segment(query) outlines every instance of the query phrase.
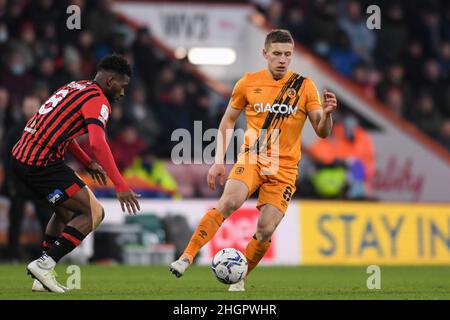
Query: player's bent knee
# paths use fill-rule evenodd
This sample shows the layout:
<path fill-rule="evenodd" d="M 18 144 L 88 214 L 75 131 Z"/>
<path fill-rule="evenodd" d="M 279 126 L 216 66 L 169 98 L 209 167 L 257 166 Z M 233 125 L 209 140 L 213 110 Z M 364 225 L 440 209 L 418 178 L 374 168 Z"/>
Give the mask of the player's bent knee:
<path fill-rule="evenodd" d="M 92 221 L 92 230 L 95 230 L 100 224 L 103 220 L 105 215 L 104 210 L 104 208 L 99 204 L 98 204 L 91 207 Z"/>
<path fill-rule="evenodd" d="M 220 200 L 219 202 L 218 209 L 224 216 L 226 218 L 230 215 L 241 206 L 241 202 L 237 200 L 232 197 L 227 197 L 225 198 Z"/>
<path fill-rule="evenodd" d="M 103 220 L 105 215 L 104 210 L 104 209 L 101 204 L 89 188 L 86 188 L 89 196 L 89 207 L 92 223 L 92 230 L 95 230 Z"/>
<path fill-rule="evenodd" d="M 61 214 L 60 212 L 55 216 L 65 225 L 69 223 L 73 218 L 76 214 L 77 213 L 68 212 L 70 211 L 65 211 L 65 212 Z"/>

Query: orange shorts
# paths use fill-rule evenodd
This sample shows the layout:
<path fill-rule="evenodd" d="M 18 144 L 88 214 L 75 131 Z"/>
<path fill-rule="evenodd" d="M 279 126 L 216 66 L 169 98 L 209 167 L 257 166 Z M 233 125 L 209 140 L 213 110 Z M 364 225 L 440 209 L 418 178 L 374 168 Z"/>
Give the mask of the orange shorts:
<path fill-rule="evenodd" d="M 298 173 L 297 169 L 280 169 L 274 174 L 264 174 L 264 167 L 259 164 L 242 163 L 239 160 L 233 167 L 227 179 L 233 179 L 241 181 L 247 185 L 249 191 L 247 197 L 250 197 L 255 191 L 259 189 L 259 193 L 257 205 L 258 210 L 259 208 L 266 204 L 272 205 L 280 210 L 284 214 L 295 191 L 296 190 L 295 183 Z"/>

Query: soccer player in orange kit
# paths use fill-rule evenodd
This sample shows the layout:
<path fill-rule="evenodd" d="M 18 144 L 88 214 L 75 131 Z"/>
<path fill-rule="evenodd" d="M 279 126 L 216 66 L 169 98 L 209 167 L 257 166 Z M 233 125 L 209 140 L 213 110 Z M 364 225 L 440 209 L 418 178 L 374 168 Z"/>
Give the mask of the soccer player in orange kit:
<path fill-rule="evenodd" d="M 248 275 L 256 266 L 270 247 L 272 234 L 282 219 L 292 196 L 296 189 L 295 184 L 298 171 L 298 163 L 301 157 L 301 132 L 308 116 L 317 136 L 324 138 L 328 137 L 332 128 L 332 113 L 336 110 L 337 102 L 335 95 L 327 90 L 323 92 L 323 105 L 316 87 L 312 80 L 304 77 L 288 69 L 293 56 L 294 42 L 289 30 L 272 30 L 266 37 L 262 55 L 267 61 L 267 68 L 257 72 L 245 74 L 235 85 L 229 104 L 219 126 L 215 164 L 210 168 L 207 179 L 210 188 L 214 190 L 217 177 L 223 186 L 225 174 L 224 156 L 231 137 L 226 131 L 232 130 L 241 112 L 245 110 L 247 122 L 246 137 L 237 161 L 228 177 L 223 193 L 216 207 L 208 211 L 200 221 L 190 241 L 181 257 L 170 264 L 170 271 L 178 277 L 182 276 L 202 247 L 211 240 L 225 219 L 241 206 L 248 197 L 259 189 L 259 194 L 257 206 L 260 212 L 256 233 L 247 245 L 245 253 L 248 263 Z M 237 283 L 230 286 L 229 291 L 245 291 L 243 279 Z"/>

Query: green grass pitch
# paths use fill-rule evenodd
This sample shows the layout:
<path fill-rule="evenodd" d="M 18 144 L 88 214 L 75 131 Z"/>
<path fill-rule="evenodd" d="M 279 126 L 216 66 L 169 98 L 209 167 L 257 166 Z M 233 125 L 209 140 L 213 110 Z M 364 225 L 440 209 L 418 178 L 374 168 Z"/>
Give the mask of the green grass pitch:
<path fill-rule="evenodd" d="M 381 267 L 381 290 L 369 290 L 366 286 L 367 279 L 370 275 L 366 273 L 366 267 L 316 267 L 312 266 L 292 267 L 260 267 L 255 269 L 246 283 L 247 292 L 227 292 L 227 287 L 216 280 L 208 267 L 192 266 L 182 278 L 176 278 L 163 266 L 111 266 L 85 265 L 81 266 L 81 290 L 75 290 L 67 294 L 35 293 L 31 292 L 32 279 L 26 275 L 25 265 L 0 265 L 0 299 L 134 299 L 181 300 L 188 299 L 213 300 L 292 299 L 298 300 L 307 299 L 450 299 L 450 268 L 441 266 Z M 67 277 L 65 265 L 57 266 L 58 280 L 64 284 Z"/>

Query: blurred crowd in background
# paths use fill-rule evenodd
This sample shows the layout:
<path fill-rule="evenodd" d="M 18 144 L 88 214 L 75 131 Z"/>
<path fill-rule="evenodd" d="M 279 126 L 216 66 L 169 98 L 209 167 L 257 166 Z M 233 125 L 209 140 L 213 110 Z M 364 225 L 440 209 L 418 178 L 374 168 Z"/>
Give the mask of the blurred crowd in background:
<path fill-rule="evenodd" d="M 201 121 L 203 130 L 217 127 L 227 104 L 227 97 L 220 97 L 209 89 L 204 82 L 194 76 L 193 67 L 187 60 L 177 60 L 154 44 L 150 30 L 133 28 L 112 11 L 113 0 L 86 1 L 82 0 L 58 1 L 54 0 L 18 1 L 0 0 L 0 145 L 2 152 L 3 174 L 0 178 L 3 193 L 8 195 L 8 167 L 9 150 L 19 137 L 25 122 L 57 88 L 73 80 L 92 79 L 99 59 L 110 51 L 125 55 L 133 67 L 132 81 L 123 100 L 115 104 L 107 128 L 110 144 L 119 168 L 134 188 L 147 197 L 217 197 L 222 190 L 209 191 L 206 185 L 207 165 L 174 165 L 170 160 L 171 150 L 176 142 L 171 142 L 171 133 L 178 128 L 184 128 L 192 132 L 194 120 Z M 381 30 L 369 30 L 366 26 L 366 1 L 334 0 L 306 0 L 288 1 L 252 0 L 254 4 L 272 26 L 289 29 L 297 41 L 328 62 L 341 75 L 352 80 L 368 97 L 379 99 L 394 113 L 408 121 L 450 150 L 450 8 L 445 1 L 379 1 L 383 15 Z M 375 173 L 375 154 L 370 137 L 352 116 L 346 116 L 336 123 L 333 139 L 325 142 L 318 140 L 305 155 L 305 164 L 310 156 L 313 169 L 302 172 L 296 197 L 370 198 L 370 179 Z M 82 30 L 69 30 L 65 27 L 67 15 L 66 8 L 73 3 L 81 8 Z M 115 196 L 112 188 L 95 188 L 98 196 Z M 80 144 L 90 153 L 86 140 Z M 80 170 L 75 162 L 71 162 L 75 169 Z"/>
<path fill-rule="evenodd" d="M 80 0 L 66 1 L 47 0 L 25 1 L 0 1 L 0 144 L 2 152 L 3 175 L 0 180 L 4 194 L 8 192 L 8 162 L 10 150 L 19 137 L 25 122 L 56 89 L 72 80 L 93 79 L 98 61 L 106 54 L 112 52 L 123 54 L 132 65 L 133 75 L 124 99 L 113 106 L 113 112 L 107 127 L 109 142 L 119 168 L 134 185 L 141 188 L 144 196 L 153 197 L 166 197 L 179 196 L 178 188 L 183 190 L 183 196 L 189 197 L 200 196 L 195 187 L 201 183 L 184 178 L 182 184 L 192 183 L 190 187 L 177 185 L 173 175 L 167 168 L 172 163 L 159 159 L 170 159 L 172 147 L 171 134 L 176 128 L 184 128 L 192 132 L 194 121 L 202 121 L 203 130 L 217 126 L 227 100 L 218 98 L 200 80 L 193 76 L 192 65 L 186 60 L 174 60 L 154 44 L 149 30 L 132 28 L 111 10 L 114 2 L 109 0 L 91 1 Z M 66 25 L 66 8 L 73 4 L 81 7 L 82 30 L 67 30 Z M 100 196 L 107 196 L 113 193 L 112 189 L 97 190 Z M 88 141 L 80 141 L 81 145 L 89 152 Z M 205 169 L 194 169 L 194 173 L 199 170 L 202 175 Z M 176 176 L 178 168 L 173 168 Z"/>
<path fill-rule="evenodd" d="M 443 0 L 414 0 L 410 1 L 388 0 L 268 0 L 253 0 L 271 25 L 289 29 L 297 41 L 317 55 L 324 59 L 339 73 L 359 86 L 367 97 L 380 99 L 391 112 L 405 119 L 450 150 L 450 2 Z M 379 5 L 381 16 L 379 30 L 370 30 L 365 22 L 374 12 L 366 13 L 366 8 L 373 4 Z"/>

